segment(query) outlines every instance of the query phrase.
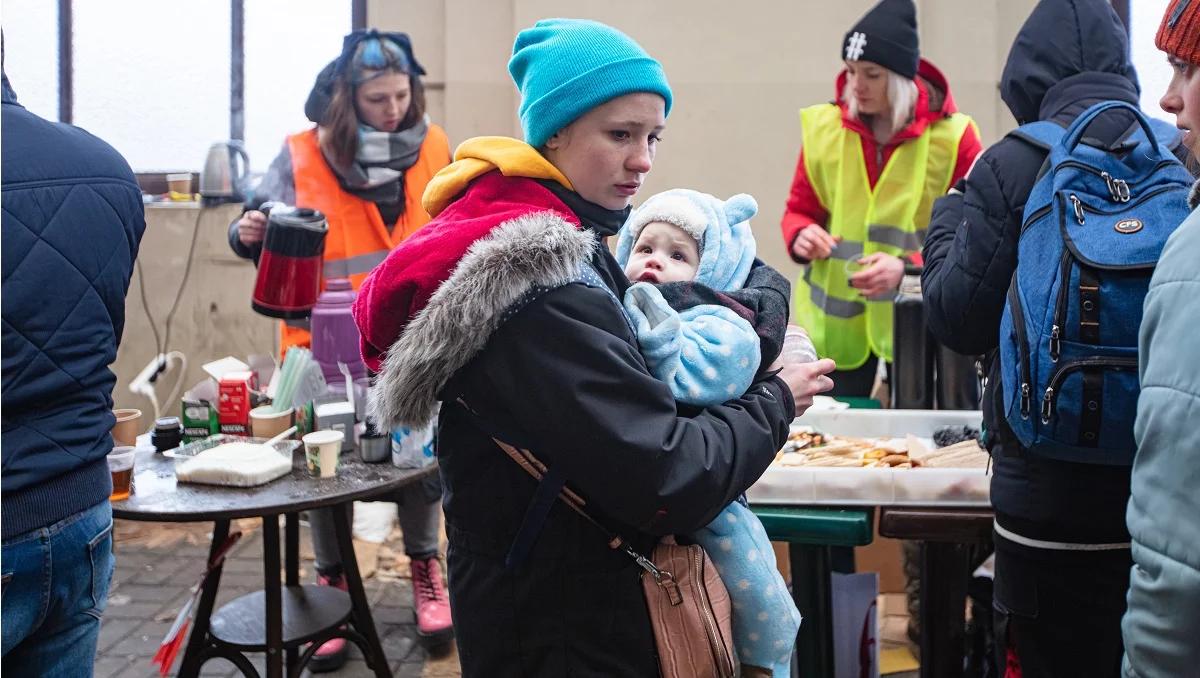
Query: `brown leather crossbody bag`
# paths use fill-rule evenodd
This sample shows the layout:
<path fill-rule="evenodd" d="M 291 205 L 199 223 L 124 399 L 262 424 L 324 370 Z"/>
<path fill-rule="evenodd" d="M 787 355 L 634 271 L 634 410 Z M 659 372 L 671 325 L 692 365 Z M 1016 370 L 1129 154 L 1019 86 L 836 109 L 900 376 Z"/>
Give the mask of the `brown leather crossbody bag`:
<path fill-rule="evenodd" d="M 621 537 L 609 531 L 584 510 L 585 500 L 564 486 L 557 497 L 607 536 L 608 547 L 620 550 L 642 567 L 641 582 L 653 630 L 662 678 L 733 678 L 735 671 L 731 624 L 732 607 L 730 597 L 715 567 L 703 549 L 697 544 L 677 544 L 673 537 L 665 537 L 655 546 L 649 558 L 637 552 Z M 528 451 L 493 438 L 496 444 L 528 473 L 540 482 L 548 469 Z"/>

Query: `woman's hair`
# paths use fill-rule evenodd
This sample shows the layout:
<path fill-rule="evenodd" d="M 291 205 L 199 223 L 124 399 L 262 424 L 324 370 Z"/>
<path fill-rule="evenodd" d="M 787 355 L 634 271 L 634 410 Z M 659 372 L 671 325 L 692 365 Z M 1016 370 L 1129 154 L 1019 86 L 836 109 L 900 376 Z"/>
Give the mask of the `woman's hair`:
<path fill-rule="evenodd" d="M 384 72 L 392 72 L 408 75 L 411 91 L 409 108 L 398 129 L 402 130 L 411 127 L 424 117 L 426 108 L 423 84 L 420 77 L 411 66 L 403 50 L 389 39 L 373 38 L 360 42 L 349 65 L 335 76 L 331 101 L 322 125 L 327 132 L 321 136 L 322 149 L 326 156 L 342 167 L 349 166 L 353 161 L 358 149 L 359 138 L 358 131 L 360 123 L 355 106 L 355 94 L 358 86 Z"/>
<path fill-rule="evenodd" d="M 900 75 L 888 69 L 884 69 L 887 75 L 887 94 L 891 112 L 889 138 L 904 127 L 913 117 L 918 94 L 918 89 L 915 81 Z M 858 103 L 848 79 L 842 90 L 842 98 L 847 104 L 851 117 L 859 118 Z"/>

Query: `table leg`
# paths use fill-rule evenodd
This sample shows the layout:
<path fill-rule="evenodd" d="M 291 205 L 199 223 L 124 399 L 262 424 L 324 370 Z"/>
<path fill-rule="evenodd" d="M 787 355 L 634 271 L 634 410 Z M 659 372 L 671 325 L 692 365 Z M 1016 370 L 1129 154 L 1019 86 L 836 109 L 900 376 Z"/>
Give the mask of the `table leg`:
<path fill-rule="evenodd" d="M 178 674 L 180 678 L 198 676 L 201 665 L 199 655 L 208 644 L 209 622 L 216 597 L 223 564 L 212 569 L 203 582 L 195 618 Z M 219 520 L 214 523 L 208 561 L 210 563 L 217 551 L 227 538 L 230 530 L 230 520 Z"/>
<path fill-rule="evenodd" d="M 348 588 L 352 603 L 351 619 L 354 627 L 364 638 L 366 645 L 363 649 L 368 664 L 378 678 L 391 678 L 391 673 L 377 633 L 363 586 L 353 547 L 350 509 L 353 504 L 345 503 L 333 507 L 335 531 L 340 552 L 343 572 Z"/>
<path fill-rule="evenodd" d="M 803 618 L 798 634 L 797 645 L 799 672 L 800 678 L 833 678 L 834 673 L 833 638 L 833 615 L 831 593 L 831 556 L 829 547 L 791 543 L 789 547 L 793 592 L 793 598 Z"/>
<path fill-rule="evenodd" d="M 282 637 L 282 613 L 280 569 L 279 515 L 263 516 L 263 554 L 264 576 L 266 651 L 266 677 L 271 678 L 283 678 Z"/>
<path fill-rule="evenodd" d="M 289 512 L 285 517 L 285 582 L 287 586 L 292 587 L 299 586 L 299 529 L 298 514 Z M 297 666 L 299 655 L 299 649 L 294 647 L 287 650 L 286 657 L 286 664 L 290 672 Z"/>
<path fill-rule="evenodd" d="M 962 678 L 965 644 L 965 604 L 969 572 L 968 545 L 959 543 L 921 542 L 923 561 L 921 570 L 920 611 L 921 637 L 921 678 Z"/>

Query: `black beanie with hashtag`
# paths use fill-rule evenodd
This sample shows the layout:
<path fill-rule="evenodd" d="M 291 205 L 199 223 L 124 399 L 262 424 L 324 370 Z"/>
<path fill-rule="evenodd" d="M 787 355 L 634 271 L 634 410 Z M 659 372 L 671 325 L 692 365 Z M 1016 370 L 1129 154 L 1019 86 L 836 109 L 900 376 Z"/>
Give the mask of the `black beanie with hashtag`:
<path fill-rule="evenodd" d="M 841 57 L 845 60 L 866 61 L 875 63 L 912 80 L 916 75 L 920 56 L 916 19 L 916 9 L 912 0 L 882 0 L 861 18 L 845 36 L 841 48 Z"/>

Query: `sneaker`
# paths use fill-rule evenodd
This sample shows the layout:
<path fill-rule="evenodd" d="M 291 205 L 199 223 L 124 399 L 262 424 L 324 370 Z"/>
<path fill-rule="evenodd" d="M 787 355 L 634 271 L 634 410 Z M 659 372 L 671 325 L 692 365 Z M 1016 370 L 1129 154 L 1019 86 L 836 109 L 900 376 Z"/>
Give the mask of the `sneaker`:
<path fill-rule="evenodd" d="M 439 560 L 436 556 L 421 560 L 411 560 L 412 585 L 414 594 L 414 609 L 417 621 L 418 635 L 425 640 L 437 643 L 448 641 L 453 635 L 453 630 L 450 607 Z"/>
<path fill-rule="evenodd" d="M 331 672 L 340 669 L 345 663 L 348 649 L 347 642 L 344 638 L 333 638 L 322 644 L 313 655 L 307 665 L 307 669 L 313 673 Z M 344 577 L 340 573 L 332 577 L 318 575 L 317 584 L 323 586 L 332 586 L 343 591 L 348 591 L 348 586 Z"/>

